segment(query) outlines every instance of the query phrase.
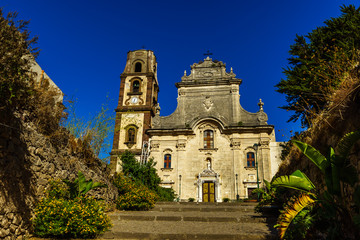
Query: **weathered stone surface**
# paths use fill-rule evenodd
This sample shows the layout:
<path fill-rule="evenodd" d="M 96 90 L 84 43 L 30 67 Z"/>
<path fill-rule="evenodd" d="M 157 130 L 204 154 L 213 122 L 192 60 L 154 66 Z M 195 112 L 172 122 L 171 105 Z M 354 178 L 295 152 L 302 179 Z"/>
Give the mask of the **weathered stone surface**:
<path fill-rule="evenodd" d="M 10 220 L 12 220 L 14 217 L 14 213 L 9 213 L 5 216 Z"/>
<path fill-rule="evenodd" d="M 11 233 L 15 233 L 15 232 L 17 228 L 15 225 L 11 224 L 9 228 Z"/>
<path fill-rule="evenodd" d="M 10 234 L 10 230 L 8 229 L 0 229 L 0 237 L 4 238 L 5 237 L 9 235 Z"/>
<path fill-rule="evenodd" d="M 21 216 L 17 215 L 15 215 L 13 219 L 12 224 L 14 224 L 18 226 L 20 225 L 22 219 Z"/>
<path fill-rule="evenodd" d="M 111 183 L 109 177 L 109 170 L 103 168 L 102 163 L 96 163 L 99 159 L 94 159 L 93 163 L 89 164 L 87 159 L 81 159 L 81 152 L 76 156 L 66 145 L 54 147 L 48 138 L 37 132 L 36 128 L 32 122 L 27 122 L 17 119 L 19 125 L 16 129 L 22 129 L 23 131 L 5 129 L 1 128 L 0 135 L 0 144 L 6 147 L 0 147 L 0 156 L 4 156 L 0 162 L 0 187 L 2 190 L 0 198 L 0 239 L 13 239 L 20 238 L 30 232 L 29 220 L 32 215 L 36 200 L 43 196 L 46 187 L 50 179 L 60 179 L 69 178 L 70 174 L 74 179 L 80 169 L 87 179 L 92 178 L 94 181 L 106 183 L 110 188 L 105 189 L 100 189 L 89 194 L 96 197 L 100 197 L 111 203 L 117 196 L 117 190 Z M 0 120 L 5 123 L 4 116 L 0 114 Z"/>
<path fill-rule="evenodd" d="M 43 185 L 45 185 L 49 182 L 45 179 L 39 179 L 38 182 L 38 184 Z"/>

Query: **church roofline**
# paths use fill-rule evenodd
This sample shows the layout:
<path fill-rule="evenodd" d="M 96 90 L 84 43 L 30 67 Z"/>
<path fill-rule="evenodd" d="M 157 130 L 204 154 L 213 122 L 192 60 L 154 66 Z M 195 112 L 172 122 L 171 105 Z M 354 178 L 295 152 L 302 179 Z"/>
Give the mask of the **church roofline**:
<path fill-rule="evenodd" d="M 201 81 L 183 82 L 185 81 L 175 83 L 175 85 L 177 88 L 184 87 L 190 87 L 209 86 L 215 86 L 224 85 L 235 84 L 239 85 L 243 82 L 242 81 L 241 79 L 232 79 L 230 80 L 203 80 L 200 82 Z"/>
<path fill-rule="evenodd" d="M 259 133 L 264 132 L 269 134 L 273 131 L 274 127 L 274 125 L 255 125 L 253 126 L 234 126 L 224 127 L 223 132 L 221 133 L 227 134 L 231 134 L 235 132 L 238 133 Z M 179 129 L 175 128 L 160 129 L 152 128 L 153 129 L 149 129 L 145 132 L 150 136 L 159 135 L 193 135 L 195 134 L 192 128 L 183 128 Z"/>

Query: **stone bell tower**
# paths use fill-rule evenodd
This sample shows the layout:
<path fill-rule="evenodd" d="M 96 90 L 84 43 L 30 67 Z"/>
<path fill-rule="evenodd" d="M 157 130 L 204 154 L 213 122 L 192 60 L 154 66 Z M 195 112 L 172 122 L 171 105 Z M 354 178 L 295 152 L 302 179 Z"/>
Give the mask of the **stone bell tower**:
<path fill-rule="evenodd" d="M 142 147 L 144 141 L 148 141 L 149 137 L 144 132 L 152 126 L 152 118 L 155 114 L 159 89 L 157 77 L 157 65 L 156 58 L 152 50 L 142 50 L 129 51 L 127 55 L 127 59 L 124 72 L 120 76 L 121 81 L 118 104 L 116 111 L 115 129 L 114 133 L 113 146 L 111 153 L 111 163 L 112 172 L 117 172 L 121 170 L 121 166 L 119 160 L 122 153 L 127 150 L 133 153 L 138 157 L 140 156 Z"/>

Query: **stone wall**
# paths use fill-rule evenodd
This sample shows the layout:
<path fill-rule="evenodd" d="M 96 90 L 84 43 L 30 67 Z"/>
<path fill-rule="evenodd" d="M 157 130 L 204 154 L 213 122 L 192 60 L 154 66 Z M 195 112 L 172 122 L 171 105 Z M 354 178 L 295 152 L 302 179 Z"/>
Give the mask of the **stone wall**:
<path fill-rule="evenodd" d="M 61 143 L 57 144 L 49 138 L 37 132 L 36 128 L 32 121 L 27 120 L 26 114 L 17 114 L 12 117 L 10 113 L 8 116 L 0 116 L 0 216 L 0 239 L 20 239 L 31 232 L 31 226 L 30 221 L 36 201 L 42 197 L 50 179 L 63 179 L 67 178 L 72 180 L 76 177 L 79 170 L 82 171 L 87 179 L 91 178 L 95 181 L 107 184 L 110 187 L 93 190 L 89 192 L 97 198 L 101 198 L 110 204 L 117 196 L 117 192 L 115 187 L 110 183 L 109 178 L 110 172 L 106 165 L 98 159 L 90 161 L 82 157 L 81 153 L 75 151 L 71 145 L 77 142 L 64 130 L 63 132 L 63 139 L 68 140 Z"/>

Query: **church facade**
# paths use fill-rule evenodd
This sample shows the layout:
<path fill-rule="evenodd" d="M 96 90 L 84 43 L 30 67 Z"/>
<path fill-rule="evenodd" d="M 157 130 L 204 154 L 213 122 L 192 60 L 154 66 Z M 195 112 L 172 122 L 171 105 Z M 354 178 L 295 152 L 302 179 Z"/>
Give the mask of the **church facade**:
<path fill-rule="evenodd" d="M 226 198 L 230 199 L 249 198 L 253 196 L 252 191 L 258 187 L 264 187 L 264 179 L 270 181 L 276 172 L 280 161 L 281 148 L 275 137 L 274 126 L 267 124 L 268 117 L 263 108 L 263 103 L 260 98 L 258 103 L 259 109 L 257 113 L 251 113 L 243 109 L 240 103 L 240 86 L 243 80 L 236 78 L 232 68 L 228 72 L 224 63 L 208 57 L 202 61 L 192 64 L 190 75 L 185 72 L 180 82 L 176 83 L 178 90 L 178 104 L 176 109 L 170 116 L 160 116 L 160 107 L 157 99 L 159 88 L 156 71 L 158 67 L 154 53 L 149 50 L 136 50 L 128 53 L 125 69 L 121 76 L 120 92 L 118 106 L 116 110 L 116 119 L 111 164 L 113 171 L 121 172 L 120 154 L 127 150 L 133 152 L 141 162 L 152 156 L 157 163 L 156 167 L 161 178 L 163 187 L 174 189 L 181 200 L 192 198 L 200 202 L 221 202 Z"/>

